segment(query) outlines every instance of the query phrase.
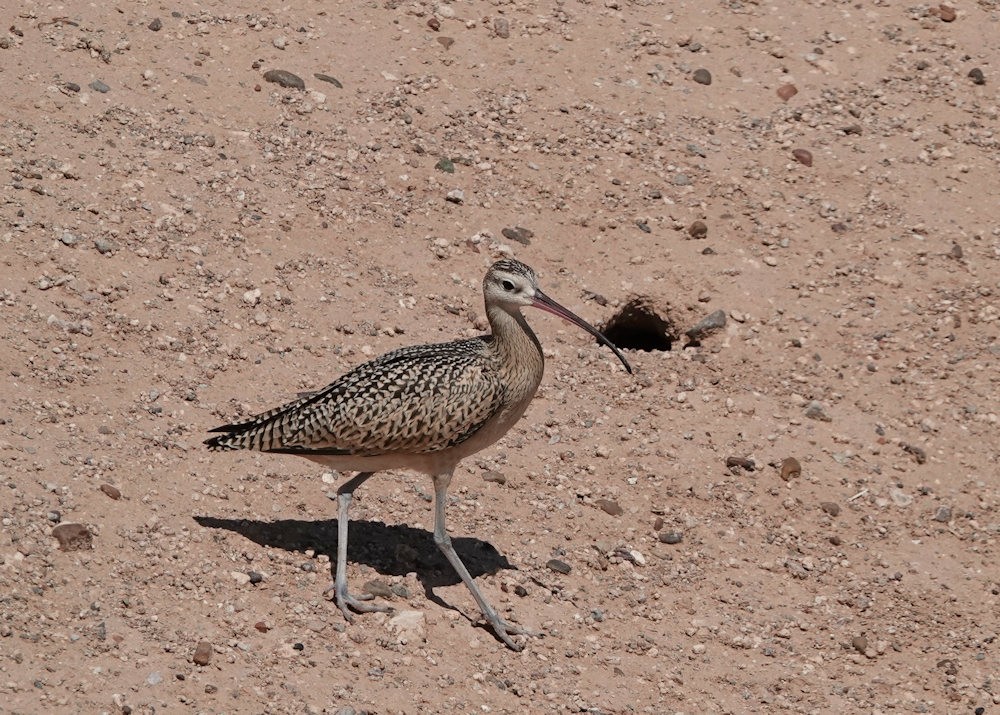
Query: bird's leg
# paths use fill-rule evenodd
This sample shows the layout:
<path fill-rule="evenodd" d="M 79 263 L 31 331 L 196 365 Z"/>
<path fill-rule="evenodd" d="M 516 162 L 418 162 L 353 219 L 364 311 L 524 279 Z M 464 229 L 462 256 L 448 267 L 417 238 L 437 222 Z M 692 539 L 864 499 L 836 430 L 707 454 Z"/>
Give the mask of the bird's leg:
<path fill-rule="evenodd" d="M 475 599 L 484 617 L 489 623 L 498 637 L 510 648 L 515 651 L 521 651 L 524 646 L 512 640 L 511 635 L 539 635 L 520 626 L 508 623 L 500 617 L 494 608 L 488 603 L 455 550 L 446 529 L 445 512 L 447 497 L 447 489 L 451 479 L 451 472 L 434 477 L 435 502 L 434 541 L 456 571 Z"/>
<path fill-rule="evenodd" d="M 337 558 L 334 584 L 326 592 L 334 591 L 335 601 L 349 623 L 353 620 L 351 609 L 358 612 L 384 612 L 389 610 L 388 606 L 366 602 L 374 597 L 370 594 L 352 595 L 348 593 L 346 569 L 349 519 L 348 514 L 354 490 L 372 476 L 374 472 L 361 472 L 342 485 L 337 492 L 338 514 Z"/>

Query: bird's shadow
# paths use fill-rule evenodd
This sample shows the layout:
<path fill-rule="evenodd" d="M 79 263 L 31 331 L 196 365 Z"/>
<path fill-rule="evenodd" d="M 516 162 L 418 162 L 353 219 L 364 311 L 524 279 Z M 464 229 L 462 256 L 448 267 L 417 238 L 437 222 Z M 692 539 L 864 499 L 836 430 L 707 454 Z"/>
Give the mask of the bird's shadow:
<path fill-rule="evenodd" d="M 348 562 L 366 564 L 384 576 L 402 576 L 413 572 L 423 588 L 427 598 L 441 607 L 458 610 L 434 594 L 433 588 L 461 583 L 461 579 L 436 545 L 431 532 L 404 525 L 388 525 L 379 521 L 352 520 L 349 525 Z M 291 552 L 304 552 L 311 548 L 316 555 L 327 554 L 331 564 L 331 583 L 336 561 L 337 537 L 337 519 L 313 521 L 290 519 L 271 521 L 220 518 L 211 516 L 194 516 L 195 521 L 203 527 L 229 530 L 261 545 L 278 548 Z M 472 537 L 452 537 L 453 546 L 473 578 L 501 570 L 516 568 L 488 542 Z M 361 585 L 353 583 L 351 592 L 358 593 Z"/>

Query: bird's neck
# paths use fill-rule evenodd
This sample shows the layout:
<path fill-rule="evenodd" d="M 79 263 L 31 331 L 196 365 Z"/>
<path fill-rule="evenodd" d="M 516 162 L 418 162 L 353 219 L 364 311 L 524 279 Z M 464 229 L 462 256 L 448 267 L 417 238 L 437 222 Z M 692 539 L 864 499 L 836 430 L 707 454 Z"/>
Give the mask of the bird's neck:
<path fill-rule="evenodd" d="M 497 353 L 502 365 L 509 366 L 513 370 L 524 372 L 531 375 L 531 380 L 536 386 L 541 379 L 544 363 L 542 348 L 536 336 L 520 312 L 511 313 L 492 305 L 487 310 L 487 316 L 493 333 L 493 348 Z"/>

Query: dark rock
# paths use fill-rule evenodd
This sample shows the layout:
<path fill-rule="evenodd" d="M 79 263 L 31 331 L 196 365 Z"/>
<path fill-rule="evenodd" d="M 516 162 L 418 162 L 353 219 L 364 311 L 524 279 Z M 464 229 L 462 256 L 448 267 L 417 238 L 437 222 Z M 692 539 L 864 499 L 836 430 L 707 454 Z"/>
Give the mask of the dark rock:
<path fill-rule="evenodd" d="M 100 490 L 113 500 L 118 500 L 121 498 L 121 494 L 120 490 L 116 487 L 108 483 L 104 483 L 99 486 Z"/>
<path fill-rule="evenodd" d="M 795 149 L 792 153 L 793 158 L 802 165 L 809 167 L 813 166 L 813 156 L 811 152 L 805 149 Z"/>
<path fill-rule="evenodd" d="M 250 583 L 255 585 L 260 583 L 264 580 L 264 576 L 259 572 L 253 571 L 249 573 L 249 577 Z"/>
<path fill-rule="evenodd" d="M 726 458 L 726 466 L 730 469 L 742 469 L 751 472 L 755 470 L 755 462 L 751 459 L 745 457 L 731 456 Z"/>
<path fill-rule="evenodd" d="M 498 37 L 506 39 L 510 37 L 510 32 L 509 21 L 505 18 L 499 17 L 494 20 L 493 27 L 494 25 L 494 31 Z"/>
<path fill-rule="evenodd" d="M 981 68 L 976 67 L 969 71 L 968 76 L 976 85 L 984 85 L 986 82 L 985 76 Z"/>
<path fill-rule="evenodd" d="M 615 501 L 603 498 L 599 498 L 595 500 L 595 505 L 608 514 L 612 516 L 618 516 L 622 515 L 623 511 L 622 507 Z"/>
<path fill-rule="evenodd" d="M 267 70 L 262 77 L 268 82 L 275 83 L 282 87 L 303 90 L 305 89 L 304 81 L 298 76 L 285 70 L 277 69 Z"/>
<path fill-rule="evenodd" d="M 952 510 L 949 506 L 943 505 L 937 508 L 932 520 L 942 523 L 948 523 L 952 517 Z"/>
<path fill-rule="evenodd" d="M 673 531 L 668 531 L 666 532 L 659 532 L 658 537 L 659 541 L 663 543 L 673 545 L 681 543 L 683 539 L 683 535 L 679 532 Z"/>
<path fill-rule="evenodd" d="M 707 237 L 708 229 L 707 224 L 701 220 L 696 220 L 688 227 L 687 232 L 690 238 L 698 240 L 699 239 L 703 239 Z"/>
<path fill-rule="evenodd" d="M 699 68 L 693 72 L 692 79 L 697 83 L 704 85 L 711 85 L 712 81 L 712 75 L 707 69 Z"/>
<path fill-rule="evenodd" d="M 726 325 L 726 312 L 720 309 L 711 313 L 684 333 L 691 341 L 698 341 L 722 328 Z"/>
<path fill-rule="evenodd" d="M 553 571 L 565 575 L 571 573 L 571 566 L 562 560 L 556 559 L 551 559 L 547 561 L 546 566 Z"/>
<path fill-rule="evenodd" d="M 484 481 L 502 485 L 506 483 L 506 476 L 499 471 L 487 469 L 483 473 L 483 477 Z"/>
<path fill-rule="evenodd" d="M 212 645 L 208 642 L 204 641 L 200 641 L 196 647 L 191 660 L 197 665 L 202 666 L 206 666 L 210 663 L 213 651 Z"/>
<path fill-rule="evenodd" d="M 783 459 L 780 468 L 780 476 L 782 480 L 787 481 L 791 479 L 799 477 L 801 474 L 801 466 L 798 460 L 793 457 L 788 457 Z"/>
<path fill-rule="evenodd" d="M 51 535 L 57 539 L 60 549 L 67 552 L 83 550 L 88 550 L 93 548 L 93 536 L 89 529 L 83 524 L 70 522 L 57 525 L 52 530 Z"/>
<path fill-rule="evenodd" d="M 451 159 L 447 158 L 442 158 L 435 164 L 435 168 L 441 171 L 448 173 L 455 173 L 455 167 L 454 163 Z"/>
<path fill-rule="evenodd" d="M 501 232 L 503 236 L 509 239 L 525 245 L 530 245 L 530 240 L 535 234 L 529 229 L 518 226 L 511 228 L 504 228 Z"/>
<path fill-rule="evenodd" d="M 110 91 L 110 86 L 100 80 L 95 79 L 88 86 L 95 91 L 101 93 L 106 93 Z"/>
<path fill-rule="evenodd" d="M 822 511 L 831 516 L 835 517 L 839 515 L 840 511 L 840 507 L 837 503 L 833 502 L 826 501 L 820 503 L 820 507 Z"/>
<path fill-rule="evenodd" d="M 370 594 L 375 597 L 384 598 L 391 598 L 393 595 L 390 585 L 384 581 L 378 579 L 367 581 L 362 587 L 362 592 Z"/>
<path fill-rule="evenodd" d="M 314 77 L 318 80 L 326 82 L 332 84 L 338 88 L 343 88 L 342 84 L 339 80 L 332 76 L 326 74 L 320 73 L 314 73 Z"/>
<path fill-rule="evenodd" d="M 786 102 L 798 93 L 797 88 L 792 84 L 787 84 L 780 86 L 777 90 L 777 94 L 779 98 Z"/>
<path fill-rule="evenodd" d="M 162 22 L 159 18 L 155 18 L 147 25 L 148 29 L 152 31 L 157 32 L 162 29 Z"/>

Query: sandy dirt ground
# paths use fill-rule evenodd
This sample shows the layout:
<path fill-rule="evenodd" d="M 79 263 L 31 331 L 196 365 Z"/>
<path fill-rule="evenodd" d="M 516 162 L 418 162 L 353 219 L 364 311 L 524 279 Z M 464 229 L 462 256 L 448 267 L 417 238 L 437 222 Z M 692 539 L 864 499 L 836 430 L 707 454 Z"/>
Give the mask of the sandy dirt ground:
<path fill-rule="evenodd" d="M 961 3 L 560 0 L 305 2 L 50 3 L 6 0 L 0 20 L 0 711 L 11 713 L 1000 713 L 1000 203 L 1000 5 L 994 0 Z M 546 349 L 547 375 L 526 416 L 501 442 L 462 463 L 448 503 L 450 531 L 479 585 L 507 618 L 542 632 L 513 653 L 483 627 L 473 599 L 432 543 L 431 481 L 407 472 L 381 474 L 358 491 L 351 518 L 350 582 L 394 608 L 346 620 L 324 595 L 336 546 L 335 474 L 291 457 L 205 451 L 206 431 L 324 385 L 354 365 L 398 346 L 477 335 L 486 329 L 480 282 L 488 265 L 507 254 L 534 266 L 547 293 L 616 336 L 636 368 L 634 376 L 579 330 L 535 310 L 528 317 Z"/>

